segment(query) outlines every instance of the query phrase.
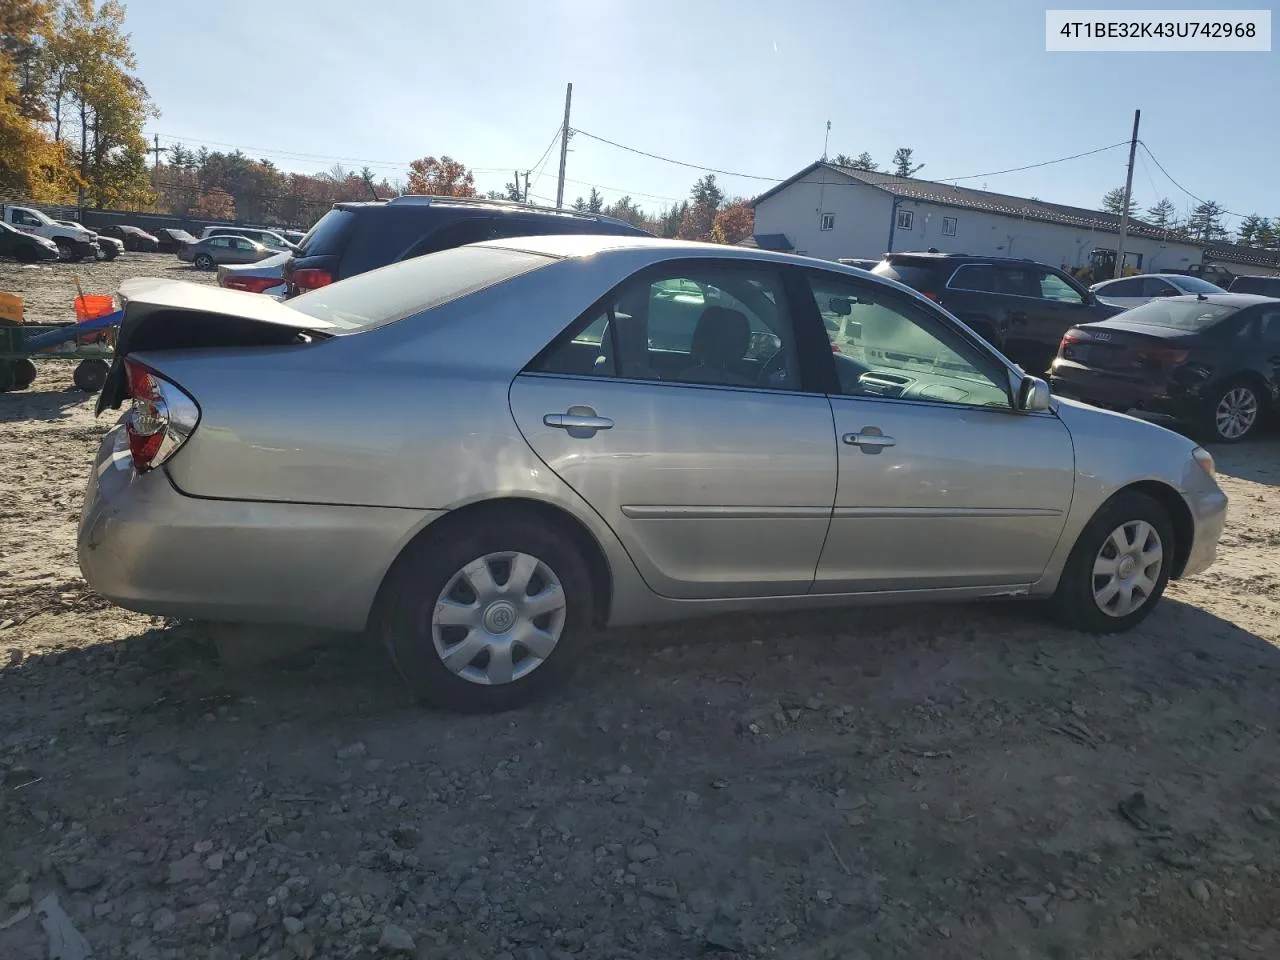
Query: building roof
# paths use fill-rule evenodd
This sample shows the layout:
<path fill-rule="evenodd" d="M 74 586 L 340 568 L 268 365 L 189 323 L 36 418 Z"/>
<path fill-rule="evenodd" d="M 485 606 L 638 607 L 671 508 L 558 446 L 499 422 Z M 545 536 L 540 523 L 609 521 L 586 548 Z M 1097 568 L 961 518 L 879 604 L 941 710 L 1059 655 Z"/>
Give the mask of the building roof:
<path fill-rule="evenodd" d="M 1116 214 L 962 187 L 950 184 L 897 176 L 890 174 L 844 167 L 822 161 L 817 161 L 753 200 L 750 204 L 753 208 L 764 200 L 822 167 L 889 193 L 896 197 L 1097 231 L 1119 234 L 1120 216 Z M 1195 245 L 1193 241 L 1179 240 L 1170 236 L 1164 229 L 1130 218 L 1128 228 L 1129 234 L 1154 239 L 1168 239 Z"/>
<path fill-rule="evenodd" d="M 1206 247 L 1204 259 L 1229 263 L 1276 268 L 1280 268 L 1280 250 L 1263 249 L 1225 243 L 1216 243 Z"/>

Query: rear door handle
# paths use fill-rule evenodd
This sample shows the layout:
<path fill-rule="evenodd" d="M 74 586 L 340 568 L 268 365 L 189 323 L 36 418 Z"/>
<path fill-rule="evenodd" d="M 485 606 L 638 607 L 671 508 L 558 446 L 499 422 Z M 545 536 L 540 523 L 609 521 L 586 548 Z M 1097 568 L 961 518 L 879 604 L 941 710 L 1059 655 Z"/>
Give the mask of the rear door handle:
<path fill-rule="evenodd" d="M 570 414 L 548 414 L 543 417 L 544 425 L 554 428 L 571 429 L 603 430 L 612 428 L 614 424 L 613 419 L 604 417 Z"/>
<path fill-rule="evenodd" d="M 878 427 L 863 427 L 861 432 L 844 434 L 842 439 L 845 444 L 856 446 L 864 453 L 875 455 L 880 453 L 885 448 L 895 446 L 897 441 L 892 437 L 884 435 Z"/>

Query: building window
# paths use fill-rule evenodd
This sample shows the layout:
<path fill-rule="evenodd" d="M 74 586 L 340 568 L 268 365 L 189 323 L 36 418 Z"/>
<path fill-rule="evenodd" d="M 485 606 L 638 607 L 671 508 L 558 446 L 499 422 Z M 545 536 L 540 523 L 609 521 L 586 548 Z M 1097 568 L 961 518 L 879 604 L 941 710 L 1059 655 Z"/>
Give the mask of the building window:
<path fill-rule="evenodd" d="M 820 231 L 831 231 L 834 227 L 834 213 L 822 213 L 820 221 Z"/>
<path fill-rule="evenodd" d="M 943 217 L 942 226 L 942 235 L 946 237 L 955 237 L 957 230 L 957 218 L 953 217 Z"/>
<path fill-rule="evenodd" d="M 913 229 L 914 212 L 909 210 L 899 210 L 897 214 L 897 218 L 896 229 L 904 231 L 909 231 Z"/>

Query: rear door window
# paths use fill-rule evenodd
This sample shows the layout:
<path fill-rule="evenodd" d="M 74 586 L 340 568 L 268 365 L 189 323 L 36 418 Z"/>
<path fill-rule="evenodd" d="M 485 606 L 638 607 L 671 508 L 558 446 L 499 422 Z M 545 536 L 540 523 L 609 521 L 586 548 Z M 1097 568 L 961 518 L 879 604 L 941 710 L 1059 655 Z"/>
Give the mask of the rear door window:
<path fill-rule="evenodd" d="M 1042 294 L 1039 279 L 1032 267 L 1001 266 L 994 268 L 994 293 L 1040 299 Z"/>
<path fill-rule="evenodd" d="M 993 267 L 988 264 L 969 264 L 959 267 L 948 283 L 948 289 L 982 292 L 993 292 L 995 288 L 994 273 Z"/>

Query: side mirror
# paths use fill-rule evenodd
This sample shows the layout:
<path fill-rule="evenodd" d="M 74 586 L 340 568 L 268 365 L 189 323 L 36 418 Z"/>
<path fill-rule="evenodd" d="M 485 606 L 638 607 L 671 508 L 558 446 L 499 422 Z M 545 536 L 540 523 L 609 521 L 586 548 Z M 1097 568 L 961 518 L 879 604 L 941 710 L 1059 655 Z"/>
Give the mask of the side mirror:
<path fill-rule="evenodd" d="M 839 316 L 847 316 L 851 314 L 852 301 L 848 298 L 840 297 L 831 297 L 828 304 L 829 311 Z"/>
<path fill-rule="evenodd" d="M 1020 383 L 1017 396 L 1017 403 L 1018 409 L 1029 412 L 1042 412 L 1048 410 L 1051 393 L 1048 383 L 1041 378 L 1030 376 L 1024 376 Z"/>

